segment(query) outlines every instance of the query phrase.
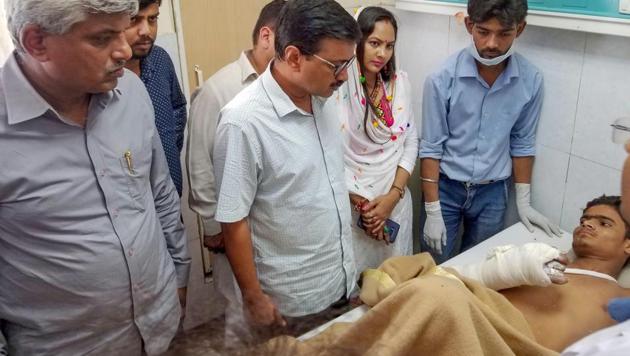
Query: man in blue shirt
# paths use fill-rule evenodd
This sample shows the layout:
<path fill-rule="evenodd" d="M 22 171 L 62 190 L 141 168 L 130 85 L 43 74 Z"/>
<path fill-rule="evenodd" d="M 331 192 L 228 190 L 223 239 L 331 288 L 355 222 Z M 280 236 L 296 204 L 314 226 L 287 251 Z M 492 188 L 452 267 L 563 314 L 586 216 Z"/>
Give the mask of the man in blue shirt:
<path fill-rule="evenodd" d="M 560 230 L 530 206 L 530 183 L 535 150 L 535 133 L 543 98 L 543 79 L 541 73 L 522 56 L 513 50 L 513 43 L 526 26 L 527 0 L 469 0 L 468 5 L 468 16 L 465 20 L 467 29 L 472 36 L 471 45 L 450 57 L 440 70 L 427 78 L 424 89 L 422 134 L 420 151 L 423 189 L 427 218 L 424 229 L 423 242 L 433 253 L 437 261 L 441 262 L 457 254 L 456 238 L 462 221 L 465 226 L 460 249 L 465 250 L 502 230 L 507 201 L 508 181 L 513 171 L 517 197 L 518 213 L 523 223 L 533 232 L 533 224 L 539 225 L 549 234 L 560 234 Z"/>
<path fill-rule="evenodd" d="M 132 58 L 126 63 L 126 67 L 138 75 L 146 87 L 154 107 L 155 115 L 155 121 L 168 163 L 170 175 L 181 197 L 182 191 L 182 174 L 180 156 L 183 145 L 186 120 L 186 100 L 180 88 L 173 64 L 167 52 L 162 48 L 153 44 L 157 36 L 160 0 L 140 0 L 138 14 L 132 18 L 131 25 L 126 31 L 126 37 L 132 49 Z"/>

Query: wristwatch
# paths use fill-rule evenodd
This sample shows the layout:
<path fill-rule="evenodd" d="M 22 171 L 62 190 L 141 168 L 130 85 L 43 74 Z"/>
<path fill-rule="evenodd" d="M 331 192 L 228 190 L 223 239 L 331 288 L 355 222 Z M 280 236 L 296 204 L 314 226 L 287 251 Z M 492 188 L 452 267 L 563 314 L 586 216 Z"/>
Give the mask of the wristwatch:
<path fill-rule="evenodd" d="M 391 189 L 394 189 L 398 191 L 400 196 L 401 201 L 404 197 L 405 193 L 405 189 L 402 188 L 395 185 L 392 185 Z"/>

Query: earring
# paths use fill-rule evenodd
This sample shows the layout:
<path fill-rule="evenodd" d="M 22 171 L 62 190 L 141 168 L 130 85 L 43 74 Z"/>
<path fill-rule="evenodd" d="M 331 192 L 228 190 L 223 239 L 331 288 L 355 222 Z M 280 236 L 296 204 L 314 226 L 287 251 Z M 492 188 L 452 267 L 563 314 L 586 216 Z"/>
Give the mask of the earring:
<path fill-rule="evenodd" d="M 359 77 L 361 83 L 364 84 L 366 83 L 366 77 L 364 75 L 360 75 L 360 79 Z"/>

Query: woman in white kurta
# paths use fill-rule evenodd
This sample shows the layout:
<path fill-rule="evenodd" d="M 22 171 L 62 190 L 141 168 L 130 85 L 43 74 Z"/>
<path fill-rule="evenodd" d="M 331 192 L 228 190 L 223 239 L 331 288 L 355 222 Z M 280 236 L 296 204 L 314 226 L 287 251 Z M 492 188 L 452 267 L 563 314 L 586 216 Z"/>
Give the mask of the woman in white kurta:
<path fill-rule="evenodd" d="M 367 268 L 374 268 L 390 256 L 412 254 L 412 202 L 406 184 L 416 162 L 418 141 L 412 110 L 410 85 L 406 73 L 395 69 L 394 47 L 397 33 L 396 19 L 388 10 L 378 7 L 367 7 L 358 15 L 358 22 L 363 32 L 362 40 L 358 46 L 356 63 L 348 71 L 349 80 L 340 88 L 338 96 L 340 111 L 341 128 L 344 138 L 345 151 L 344 158 L 347 185 L 349 190 L 351 203 L 355 208 L 353 212 L 353 242 L 357 269 L 360 273 Z M 395 242 L 389 242 L 392 223 L 387 223 L 388 218 L 400 226 Z M 364 228 L 358 226 L 361 217 Z"/>

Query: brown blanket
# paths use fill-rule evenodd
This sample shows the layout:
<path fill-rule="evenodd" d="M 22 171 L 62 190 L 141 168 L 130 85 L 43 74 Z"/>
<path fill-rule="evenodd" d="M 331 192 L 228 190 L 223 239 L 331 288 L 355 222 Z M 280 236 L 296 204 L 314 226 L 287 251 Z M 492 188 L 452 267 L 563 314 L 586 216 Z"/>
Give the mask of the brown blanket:
<path fill-rule="evenodd" d="M 449 355 L 556 355 L 558 354 L 537 344 L 529 327 L 522 314 L 500 294 L 482 286 L 475 281 L 458 276 L 453 270 L 446 270 L 436 266 L 429 254 L 390 258 L 376 270 L 365 273 L 361 297 L 367 305 L 374 305 L 362 318 L 353 323 L 337 323 L 319 335 L 302 343 L 291 337 L 280 337 L 270 341 L 257 350 L 255 354 L 294 355 Z"/>

